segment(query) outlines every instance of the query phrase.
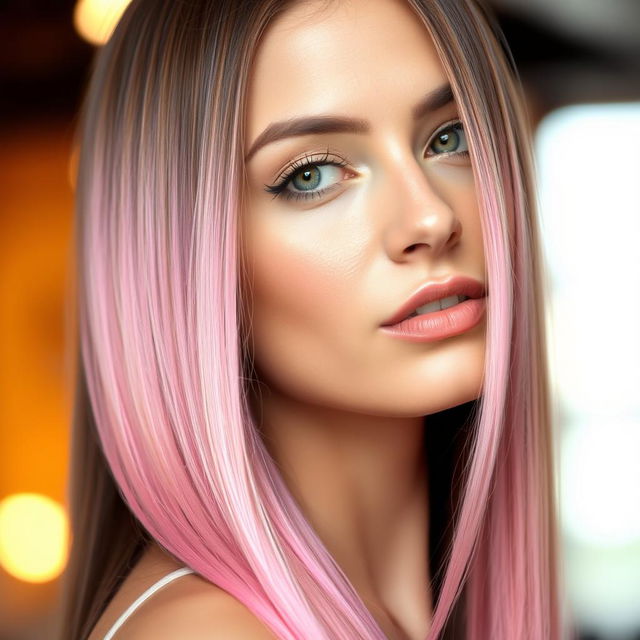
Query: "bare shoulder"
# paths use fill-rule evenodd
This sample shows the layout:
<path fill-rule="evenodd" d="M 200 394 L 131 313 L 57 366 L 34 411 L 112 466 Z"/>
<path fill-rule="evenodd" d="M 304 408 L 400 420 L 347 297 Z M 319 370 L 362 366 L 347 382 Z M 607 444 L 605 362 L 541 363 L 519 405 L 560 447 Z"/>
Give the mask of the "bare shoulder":
<path fill-rule="evenodd" d="M 186 574 L 169 582 L 156 591 L 135 610 L 115 633 L 114 640 L 177 640 L 213 640 L 220 639 L 273 640 L 277 637 L 241 602 L 218 586 L 195 574 Z M 88 640 L 102 640 L 119 618 L 142 593 L 170 572 L 179 569 L 182 565 L 155 545 L 151 544 L 110 601 L 89 636 Z"/>
<path fill-rule="evenodd" d="M 186 640 L 215 640 L 220 639 L 273 640 L 277 637 L 243 604 L 225 591 L 197 576 L 185 576 L 160 590 L 136 612 L 116 634 L 117 640 L 174 640 L 178 638 Z"/>

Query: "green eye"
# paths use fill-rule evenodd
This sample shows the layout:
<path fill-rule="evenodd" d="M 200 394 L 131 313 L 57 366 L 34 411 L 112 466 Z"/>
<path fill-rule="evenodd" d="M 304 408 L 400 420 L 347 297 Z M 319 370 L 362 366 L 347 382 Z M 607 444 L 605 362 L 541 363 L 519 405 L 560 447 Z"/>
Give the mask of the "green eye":
<path fill-rule="evenodd" d="M 319 199 L 325 194 L 335 189 L 344 178 L 344 169 L 349 164 L 346 159 L 339 158 L 331 160 L 328 152 L 319 158 L 307 156 L 303 159 L 294 162 L 281 176 L 277 184 L 273 185 L 265 185 L 265 190 L 276 197 L 280 196 L 285 199 L 302 200 Z"/>
<path fill-rule="evenodd" d="M 291 184 L 297 189 L 301 191 L 306 191 L 314 189 L 318 186 L 321 180 L 321 173 L 317 165 L 308 165 L 308 167 L 294 175 L 291 180 Z"/>
<path fill-rule="evenodd" d="M 447 126 L 436 133 L 428 148 L 432 153 L 427 155 L 436 155 L 448 153 L 461 153 L 469 150 L 461 121 Z"/>

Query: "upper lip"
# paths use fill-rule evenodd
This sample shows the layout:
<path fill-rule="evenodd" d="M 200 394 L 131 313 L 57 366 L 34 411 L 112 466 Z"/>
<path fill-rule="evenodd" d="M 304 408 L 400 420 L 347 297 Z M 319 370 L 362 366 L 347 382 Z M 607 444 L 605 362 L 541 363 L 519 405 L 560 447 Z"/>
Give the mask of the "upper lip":
<path fill-rule="evenodd" d="M 485 286 L 480 282 L 472 278 L 464 276 L 456 276 L 442 282 L 432 282 L 423 284 L 416 292 L 411 295 L 408 299 L 390 318 L 383 322 L 382 326 L 387 326 L 395 324 L 405 319 L 414 311 L 419 307 L 436 300 L 456 295 L 462 295 L 472 298 L 483 298 L 486 294 Z"/>

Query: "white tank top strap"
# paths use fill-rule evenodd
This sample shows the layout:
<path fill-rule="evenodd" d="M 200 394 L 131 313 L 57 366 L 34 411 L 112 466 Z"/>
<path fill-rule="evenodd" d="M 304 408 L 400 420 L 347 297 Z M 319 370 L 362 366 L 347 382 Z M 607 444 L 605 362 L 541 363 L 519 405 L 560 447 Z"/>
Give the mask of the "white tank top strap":
<path fill-rule="evenodd" d="M 152 596 L 157 591 L 175 579 L 194 572 L 190 567 L 183 567 L 173 571 L 163 577 L 153 584 L 138 597 L 121 615 L 105 635 L 103 640 L 111 640 L 119 629 L 125 622 L 140 606 L 144 602 Z"/>

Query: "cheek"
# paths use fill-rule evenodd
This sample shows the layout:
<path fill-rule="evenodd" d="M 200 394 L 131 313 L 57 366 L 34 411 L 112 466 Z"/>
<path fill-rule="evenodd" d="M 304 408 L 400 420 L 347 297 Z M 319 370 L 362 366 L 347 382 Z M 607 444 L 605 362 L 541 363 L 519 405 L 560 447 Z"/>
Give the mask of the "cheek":
<path fill-rule="evenodd" d="M 351 260 L 336 248 L 335 238 L 331 239 L 320 229 L 311 229 L 309 224 L 282 224 L 278 217 L 269 217 L 268 224 L 253 220 L 246 232 L 245 252 L 251 289 L 247 292 L 252 308 L 251 336 L 256 368 L 264 381 L 290 392 L 298 385 L 298 395 L 310 392 L 310 377 L 316 379 L 322 369 L 330 376 L 331 363 L 341 358 L 328 358 L 328 347 L 339 342 L 341 319 L 348 311 L 345 307 L 354 290 L 349 278 Z"/>

